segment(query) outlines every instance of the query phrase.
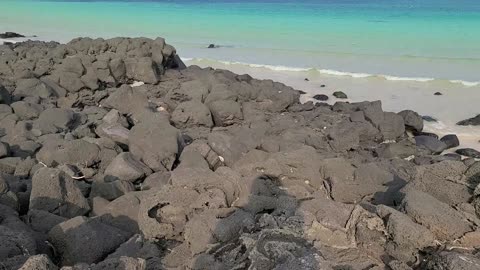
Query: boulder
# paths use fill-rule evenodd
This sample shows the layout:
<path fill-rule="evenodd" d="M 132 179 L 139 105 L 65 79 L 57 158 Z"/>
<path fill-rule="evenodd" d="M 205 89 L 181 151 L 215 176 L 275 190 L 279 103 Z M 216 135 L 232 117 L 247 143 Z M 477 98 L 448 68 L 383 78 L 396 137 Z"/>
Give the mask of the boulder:
<path fill-rule="evenodd" d="M 459 212 L 455 210 L 448 205 L 436 199 L 430 195 L 414 189 L 408 189 L 405 194 L 400 206 L 401 211 L 408 215 L 414 221 L 424 226 L 432 232 L 439 241 L 453 240 L 462 236 L 466 233 L 472 231 L 471 223 Z"/>
<path fill-rule="evenodd" d="M 52 228 L 58 224 L 69 219 L 52 213 L 47 211 L 34 209 L 33 208 L 28 211 L 27 217 L 28 225 L 34 230 L 38 232 L 44 233 L 48 233 Z"/>
<path fill-rule="evenodd" d="M 409 110 L 405 110 L 398 113 L 404 120 L 406 128 L 419 132 L 423 131 L 423 126 L 424 126 L 422 117 L 417 113 L 413 111 Z"/>
<path fill-rule="evenodd" d="M 69 58 L 65 58 L 59 68 L 61 71 L 66 72 L 70 72 L 75 74 L 79 76 L 79 77 L 83 75 L 85 72 L 85 68 L 82 63 L 82 61 L 80 57 L 67 57 Z"/>
<path fill-rule="evenodd" d="M 344 92 L 340 91 L 335 91 L 332 95 L 337 98 L 340 99 L 347 99 L 348 97 Z"/>
<path fill-rule="evenodd" d="M 449 134 L 444 136 L 439 140 L 443 142 L 447 145 L 447 149 L 457 147 L 461 144 L 460 143 L 458 137 L 454 134 Z"/>
<path fill-rule="evenodd" d="M 57 225 L 50 231 L 48 235 L 50 243 L 54 246 L 58 253 L 62 265 L 69 266 L 79 263 L 85 263 L 90 264 L 99 262 L 109 254 L 115 251 L 123 242 L 127 241 L 132 234 L 111 226 L 101 223 L 99 219 L 89 219 L 85 217 L 75 217 Z"/>
<path fill-rule="evenodd" d="M 476 116 L 465 120 L 463 120 L 457 123 L 457 125 L 467 126 L 470 125 L 475 126 L 480 125 L 480 114 Z"/>
<path fill-rule="evenodd" d="M 160 75 L 158 72 L 158 67 L 157 66 L 150 57 L 144 57 L 136 59 L 134 58 L 129 58 L 125 60 L 126 69 L 126 73 L 127 77 L 131 79 L 149 84 L 157 84 L 159 81 Z"/>
<path fill-rule="evenodd" d="M 68 141 L 60 140 L 47 141 L 36 155 L 37 161 L 43 162 L 46 166 L 53 167 L 64 164 L 77 165 L 84 167 L 89 167 L 99 162 L 100 160 L 100 149 L 97 145 L 82 139 Z"/>
<path fill-rule="evenodd" d="M 90 209 L 88 202 L 75 183 L 75 181 L 64 173 L 64 172 L 57 169 L 41 168 L 34 175 L 32 179 L 32 189 L 30 197 L 30 209 L 35 209 L 42 210 L 64 217 L 71 218 L 77 216 L 86 214 Z"/>
<path fill-rule="evenodd" d="M 58 72 L 57 76 L 59 77 L 59 85 L 71 93 L 75 93 L 78 92 L 85 87 L 85 85 L 80 78 L 80 77 L 81 76 L 76 73 L 70 72 Z"/>
<path fill-rule="evenodd" d="M 232 100 L 220 100 L 212 102 L 208 105 L 210 109 L 213 119 L 215 126 L 228 126 L 233 124 L 238 123 L 243 120 L 243 116 L 240 104 Z"/>
<path fill-rule="evenodd" d="M 137 90 L 137 88 L 133 88 L 125 84 L 120 87 L 115 89 L 115 90 L 109 97 L 102 101 L 103 107 L 116 109 L 118 111 L 122 114 L 133 114 L 144 111 L 149 109 L 148 97 L 145 93 Z"/>
<path fill-rule="evenodd" d="M 139 208 L 141 200 L 145 192 L 130 192 L 110 202 L 98 213 L 99 219 L 104 223 L 128 232 L 135 233 L 140 233 L 139 224 Z"/>
<path fill-rule="evenodd" d="M 130 153 L 126 152 L 124 153 L 120 153 L 107 167 L 104 174 L 105 174 L 107 178 L 117 179 L 122 180 L 134 182 L 139 179 L 151 173 L 151 171 L 146 165 L 141 162 L 133 155 Z"/>
<path fill-rule="evenodd" d="M 480 151 L 478 151 L 474 149 L 470 148 L 463 148 L 461 149 L 457 149 L 455 152 L 460 155 L 469 157 L 474 158 L 480 158 Z"/>
<path fill-rule="evenodd" d="M 0 142 L 0 158 L 3 158 L 9 156 L 10 152 L 10 148 L 8 144 L 3 142 Z"/>
<path fill-rule="evenodd" d="M 457 205 L 463 203 L 467 203 L 471 197 L 471 190 L 469 187 L 467 182 L 463 182 L 462 177 L 467 168 L 461 161 L 446 160 L 436 163 L 427 165 L 417 166 L 413 175 L 413 180 L 406 185 L 429 194 L 439 200 L 450 205 Z"/>
<path fill-rule="evenodd" d="M 377 212 L 384 221 L 390 239 L 386 245 L 386 250 L 390 256 L 402 261 L 409 263 L 415 263 L 417 253 L 427 247 L 435 245 L 435 237 L 429 230 L 421 225 L 414 222 L 406 215 L 392 208 L 385 206 L 377 206 Z"/>
<path fill-rule="evenodd" d="M 73 111 L 69 109 L 51 108 L 45 110 L 40 114 L 38 119 L 34 123 L 34 127 L 40 130 L 44 134 L 55 133 L 59 132 L 68 131 L 74 128 L 75 120 L 75 115 Z"/>
<path fill-rule="evenodd" d="M 165 101 L 169 107 L 173 109 L 180 103 L 188 101 L 194 100 L 202 102 L 205 100 L 208 95 L 209 91 L 209 86 L 205 82 L 198 80 L 194 80 L 181 83 L 180 87 L 172 89 L 167 93 L 165 97 Z"/>
<path fill-rule="evenodd" d="M 383 116 L 383 119 L 379 126 L 380 133 L 383 135 L 383 139 L 386 140 L 394 140 L 403 135 L 405 131 L 405 127 L 404 122 L 402 117 L 394 113 L 389 112 L 385 112 Z"/>
<path fill-rule="evenodd" d="M 103 181 L 94 181 L 91 187 L 90 197 L 101 197 L 107 200 L 111 201 L 124 195 L 130 192 L 135 191 L 135 188 L 132 182 L 128 181 L 120 180 L 109 181 L 111 182 Z"/>
<path fill-rule="evenodd" d="M 424 148 L 435 154 L 438 154 L 442 152 L 447 149 L 447 145 L 443 142 L 431 136 L 422 135 L 420 136 L 415 136 L 415 141 L 417 146 L 420 147 Z"/>
<path fill-rule="evenodd" d="M 143 122 L 136 125 L 130 130 L 129 141 L 130 152 L 141 159 L 145 164 L 155 171 L 164 170 L 171 170 L 176 159 L 176 156 L 179 152 L 179 147 L 178 143 L 179 131 L 168 123 L 155 121 L 153 122 Z"/>
<path fill-rule="evenodd" d="M 10 105 L 18 117 L 23 120 L 30 120 L 38 117 L 43 110 L 43 108 L 41 105 L 37 104 L 28 103 L 23 101 L 17 101 L 19 102 L 15 102 Z"/>
<path fill-rule="evenodd" d="M 178 128 L 186 128 L 202 126 L 209 128 L 213 126 L 212 116 L 210 111 L 208 107 L 201 102 L 192 100 L 192 101 L 183 102 L 176 107 L 172 114 L 171 119 L 174 125 Z"/>
<path fill-rule="evenodd" d="M 39 254 L 41 255 L 35 255 L 28 258 L 28 259 L 22 266 L 19 270 L 57 270 L 59 269 L 56 265 L 52 263 L 48 256 L 44 254 Z"/>
<path fill-rule="evenodd" d="M 126 76 L 126 69 L 125 62 L 120 58 L 113 58 L 109 63 L 109 68 L 112 75 L 114 79 L 118 82 L 125 82 Z"/>

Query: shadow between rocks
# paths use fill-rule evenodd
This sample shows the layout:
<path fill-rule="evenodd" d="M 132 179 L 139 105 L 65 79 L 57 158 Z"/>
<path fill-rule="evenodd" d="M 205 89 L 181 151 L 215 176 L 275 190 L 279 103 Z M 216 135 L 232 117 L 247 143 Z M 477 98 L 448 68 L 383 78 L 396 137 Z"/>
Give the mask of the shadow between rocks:
<path fill-rule="evenodd" d="M 308 241 L 303 238 L 303 230 L 304 218 L 296 212 L 298 208 L 299 201 L 288 193 L 281 185 L 280 180 L 272 176 L 266 175 L 260 175 L 253 180 L 248 198 L 241 199 L 234 204 L 239 208 L 225 218 L 218 221 L 209 240 L 212 245 L 206 249 L 196 254 L 191 268 L 195 270 L 260 269 L 293 269 L 306 270 L 321 269 L 318 262 L 319 253 Z M 200 227 L 198 234 L 203 233 Z"/>

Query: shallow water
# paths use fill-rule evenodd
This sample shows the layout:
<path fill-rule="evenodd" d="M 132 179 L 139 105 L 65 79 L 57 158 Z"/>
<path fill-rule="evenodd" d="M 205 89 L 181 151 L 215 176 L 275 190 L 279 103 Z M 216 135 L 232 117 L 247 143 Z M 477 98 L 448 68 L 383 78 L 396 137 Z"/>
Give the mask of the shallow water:
<path fill-rule="evenodd" d="M 5 0 L 0 2 L 0 31 L 16 31 L 37 35 L 41 38 L 66 41 L 78 36 L 106 37 L 121 36 L 163 36 L 178 49 L 183 57 L 200 57 L 219 60 L 292 67 L 313 68 L 355 73 L 381 74 L 402 77 L 447 79 L 451 80 L 480 81 L 480 0 L 309 0 L 298 1 L 288 0 L 226 0 L 134 1 L 130 0 L 114 1 L 73 1 Z M 210 42 L 220 45 L 218 49 L 205 49 Z"/>

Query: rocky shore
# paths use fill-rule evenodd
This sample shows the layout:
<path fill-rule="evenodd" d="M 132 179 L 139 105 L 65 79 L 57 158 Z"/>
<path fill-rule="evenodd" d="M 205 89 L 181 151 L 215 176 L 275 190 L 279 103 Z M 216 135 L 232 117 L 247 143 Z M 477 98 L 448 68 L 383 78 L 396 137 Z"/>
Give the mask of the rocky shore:
<path fill-rule="evenodd" d="M 139 269 L 311 269 L 334 270 L 392 269 L 469 270 L 480 269 L 480 233 L 477 229 L 480 223 L 480 161 L 456 154 L 441 154 L 460 143 L 454 134 L 439 139 L 435 134 L 423 133 L 423 117 L 408 109 L 399 113 L 384 112 L 380 101 L 353 103 L 299 103 L 300 91 L 279 83 L 221 70 L 184 67 L 174 48 L 161 39 L 130 38 L 98 39 L 78 38 L 67 44 L 28 42 L 0 46 L 0 269 Z M 461 149 L 459 153 L 476 157 L 472 149 Z"/>

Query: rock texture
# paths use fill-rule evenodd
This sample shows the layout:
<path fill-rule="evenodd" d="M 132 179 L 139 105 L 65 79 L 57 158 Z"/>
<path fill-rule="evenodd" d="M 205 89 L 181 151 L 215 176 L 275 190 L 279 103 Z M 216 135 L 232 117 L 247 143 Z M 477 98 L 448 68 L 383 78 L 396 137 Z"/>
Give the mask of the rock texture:
<path fill-rule="evenodd" d="M 478 269 L 480 194 L 480 163 L 460 156 L 480 157 L 473 149 L 458 149 L 456 154 L 442 154 L 445 149 L 459 146 L 458 138 L 451 134 L 440 139 L 434 134 L 422 133 L 423 119 L 414 111 L 383 112 L 381 101 L 334 104 L 299 102 L 302 92 L 280 83 L 208 68 L 185 67 L 173 48 L 162 39 L 130 38 L 99 39 L 79 38 L 66 44 L 29 42 L 0 46 L 0 269 L 133 269 L 137 270 L 264 269 L 336 270 L 343 269 L 433 269 L 437 270 Z M 344 93 L 336 92 L 334 97 L 345 98 Z M 329 96 L 316 96 L 325 101 Z"/>

